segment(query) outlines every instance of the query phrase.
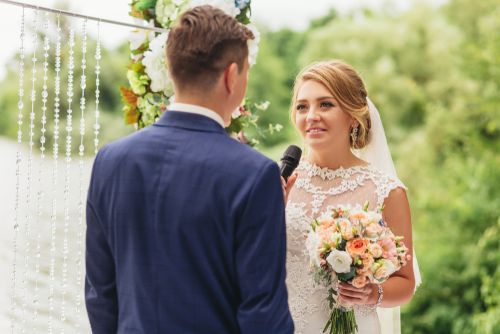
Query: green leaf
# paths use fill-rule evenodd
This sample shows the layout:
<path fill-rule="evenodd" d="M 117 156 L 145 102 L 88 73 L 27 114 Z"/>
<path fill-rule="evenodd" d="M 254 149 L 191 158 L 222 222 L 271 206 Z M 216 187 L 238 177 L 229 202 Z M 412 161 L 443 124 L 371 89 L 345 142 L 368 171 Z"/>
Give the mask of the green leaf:
<path fill-rule="evenodd" d="M 154 8 L 156 4 L 157 0 L 140 0 L 133 6 L 138 10 L 143 11 L 149 9 Z"/>
<path fill-rule="evenodd" d="M 353 266 L 351 266 L 351 268 L 350 272 L 346 273 L 338 273 L 337 276 L 340 281 L 345 282 L 349 281 L 350 280 L 355 277 L 356 271 L 355 267 Z"/>

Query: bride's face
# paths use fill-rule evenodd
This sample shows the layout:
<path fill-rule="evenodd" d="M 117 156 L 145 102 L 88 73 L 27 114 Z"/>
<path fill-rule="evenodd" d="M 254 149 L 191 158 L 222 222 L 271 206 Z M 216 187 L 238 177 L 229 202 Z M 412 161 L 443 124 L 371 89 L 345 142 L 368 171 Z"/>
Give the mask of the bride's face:
<path fill-rule="evenodd" d="M 349 137 L 352 119 L 349 115 L 341 109 L 336 100 L 328 90 L 321 84 L 313 80 L 307 80 L 301 84 L 299 88 L 296 101 L 294 106 L 295 112 L 295 123 L 305 142 L 311 149 L 324 150 L 345 145 L 349 148 Z"/>

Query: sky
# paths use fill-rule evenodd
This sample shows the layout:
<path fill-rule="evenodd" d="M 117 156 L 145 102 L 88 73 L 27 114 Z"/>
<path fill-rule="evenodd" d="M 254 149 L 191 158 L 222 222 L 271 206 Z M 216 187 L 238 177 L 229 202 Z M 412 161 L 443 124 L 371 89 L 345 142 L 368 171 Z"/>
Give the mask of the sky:
<path fill-rule="evenodd" d="M 300 0 L 252 0 L 252 20 L 263 23 L 274 30 L 286 27 L 296 30 L 305 29 L 311 19 L 322 16 L 328 12 L 330 8 L 334 8 L 341 12 L 346 12 L 354 8 L 364 6 L 375 8 L 380 6 L 387 0 L 310 0 L 306 1 Z M 19 48 L 19 38 L 22 8 L 0 2 L 0 33 L 2 44 L 0 55 L 0 79 L 4 77 L 6 62 Z M 132 23 L 133 19 L 128 15 L 129 9 L 129 0 L 87 0 L 83 1 L 69 0 L 59 0 L 59 3 L 67 4 L 73 12 L 85 15 Z M 100 29 L 104 46 L 112 48 L 127 40 L 130 28 L 106 24 Z M 46 7 L 57 8 L 54 0 L 18 0 L 19 2 Z M 96 23 L 89 21 L 89 34 L 96 35 Z M 400 0 L 396 3 L 403 8 L 409 5 L 411 0 Z M 32 9 L 26 9 L 26 18 L 32 18 Z M 29 36 L 26 41 L 30 41 Z"/>

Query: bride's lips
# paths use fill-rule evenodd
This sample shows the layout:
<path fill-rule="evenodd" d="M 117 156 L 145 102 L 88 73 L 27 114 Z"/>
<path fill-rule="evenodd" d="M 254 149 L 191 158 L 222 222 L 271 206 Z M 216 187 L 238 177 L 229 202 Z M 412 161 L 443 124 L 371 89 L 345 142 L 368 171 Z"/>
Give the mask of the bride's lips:
<path fill-rule="evenodd" d="M 326 129 L 319 127 L 311 127 L 307 129 L 306 128 L 306 132 L 307 136 L 312 137 L 320 136 L 322 134 L 326 132 Z"/>

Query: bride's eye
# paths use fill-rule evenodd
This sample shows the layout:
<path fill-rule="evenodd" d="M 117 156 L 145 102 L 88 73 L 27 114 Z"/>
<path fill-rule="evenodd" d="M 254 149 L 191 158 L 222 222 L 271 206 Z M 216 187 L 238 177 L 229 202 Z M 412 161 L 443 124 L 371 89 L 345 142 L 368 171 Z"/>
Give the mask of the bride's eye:
<path fill-rule="evenodd" d="M 320 108 L 327 109 L 332 108 L 334 106 L 333 103 L 329 102 L 321 102 L 320 104 Z"/>
<path fill-rule="evenodd" d="M 306 105 L 302 104 L 298 104 L 297 106 L 296 104 L 296 110 L 300 112 L 302 112 L 306 110 L 306 108 L 307 110 Z"/>

